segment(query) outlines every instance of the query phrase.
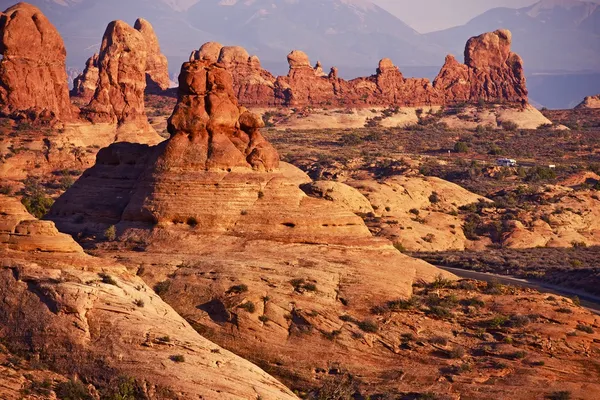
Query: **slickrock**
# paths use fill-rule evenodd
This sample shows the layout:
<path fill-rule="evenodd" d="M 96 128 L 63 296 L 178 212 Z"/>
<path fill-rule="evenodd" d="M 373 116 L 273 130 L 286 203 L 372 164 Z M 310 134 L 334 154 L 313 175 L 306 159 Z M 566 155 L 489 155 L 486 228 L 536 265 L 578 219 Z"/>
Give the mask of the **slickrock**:
<path fill-rule="evenodd" d="M 26 220 L 17 225 L 16 230 L 26 222 L 42 223 L 25 214 L 17 199 L 1 197 L 0 225 L 3 229 L 0 233 L 0 292 L 3 300 L 0 305 L 0 338 L 14 350 L 51 367 L 54 371 L 71 376 L 77 376 L 104 394 L 117 389 L 120 379 L 133 380 L 136 394 L 143 398 L 158 399 L 174 393 L 183 398 L 228 399 L 297 399 L 288 389 L 257 367 L 202 337 L 139 278 L 129 272 L 122 266 L 86 255 L 70 237 L 57 238 L 57 248 L 70 241 L 73 252 L 65 254 L 46 246 L 44 253 L 36 253 L 28 246 L 5 245 L 5 227 L 14 225 L 15 218 Z M 49 243 L 48 233 L 40 230 L 28 230 L 31 243 Z M 1 374 L 0 379 L 0 393 L 11 384 L 9 375 Z"/>
<path fill-rule="evenodd" d="M 122 21 L 113 21 L 108 26 L 104 35 L 98 61 L 99 75 L 98 84 L 93 97 L 88 106 L 83 109 L 82 113 L 91 121 L 95 123 L 109 123 L 118 125 L 117 141 L 143 141 L 151 143 L 158 143 L 161 139 L 152 129 L 149 124 L 145 113 L 144 96 L 146 85 L 146 70 L 148 54 L 146 47 L 146 40 L 143 34 Z"/>
<path fill-rule="evenodd" d="M 83 253 L 81 247 L 68 235 L 58 232 L 53 222 L 37 220 L 28 213 L 23 205 L 13 198 L 0 195 L 0 248 L 7 248 L 12 250 L 25 251 L 35 251 L 65 253 Z"/>
<path fill-rule="evenodd" d="M 465 47 L 465 64 L 461 64 L 452 56 L 448 56 L 433 84 L 427 79 L 405 78 L 391 60 L 386 58 L 381 60 L 375 74 L 369 77 L 362 77 L 347 81 L 339 78 L 337 68 L 332 68 L 328 77 L 319 62 L 312 68 L 308 55 L 296 49 L 288 55 L 289 73 L 276 79 L 272 77 L 257 64 L 250 73 L 244 63 L 224 63 L 234 77 L 234 89 L 242 105 L 263 106 L 301 106 L 316 105 L 326 107 L 415 106 L 428 106 L 462 102 L 502 102 L 520 105 L 527 103 L 527 92 L 522 59 L 510 51 L 512 36 L 508 30 L 500 30 L 471 38 Z M 259 75 L 264 79 L 255 83 L 263 88 L 252 87 L 252 91 L 246 90 L 245 77 Z M 242 59 L 246 58 L 246 51 L 237 47 Z M 274 91 L 269 91 L 274 84 Z"/>
<path fill-rule="evenodd" d="M 68 121 L 76 117 L 76 111 L 70 101 L 65 63 L 66 53 L 63 41 L 57 30 L 37 8 L 27 3 L 19 3 L 0 14 L 0 53 L 3 57 L 0 61 L 0 112 L 6 116 L 34 119 Z"/>
<path fill-rule="evenodd" d="M 95 54 L 87 60 L 85 68 L 82 73 L 75 78 L 73 84 L 73 88 L 70 95 L 79 97 L 88 102 L 92 99 L 97 87 L 99 76 L 99 69 L 98 64 L 99 58 L 98 54 Z"/>
<path fill-rule="evenodd" d="M 158 39 L 152 26 L 146 19 L 138 18 L 133 27 L 142 34 L 146 43 L 147 59 L 146 63 L 147 91 L 154 92 L 158 92 L 163 91 L 169 88 L 170 82 L 168 66 L 168 62 L 166 56 L 162 54 Z"/>
<path fill-rule="evenodd" d="M 583 102 L 579 104 L 576 108 L 585 108 L 596 109 L 600 108 L 600 95 L 595 95 L 597 96 L 589 96 L 585 98 Z"/>

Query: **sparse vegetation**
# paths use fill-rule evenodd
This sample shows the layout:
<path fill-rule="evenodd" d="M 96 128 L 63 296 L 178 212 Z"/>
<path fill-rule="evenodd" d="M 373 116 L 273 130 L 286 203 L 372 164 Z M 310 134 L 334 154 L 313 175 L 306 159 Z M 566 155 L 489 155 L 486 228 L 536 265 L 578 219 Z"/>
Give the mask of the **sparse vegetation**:
<path fill-rule="evenodd" d="M 176 363 L 181 363 L 185 362 L 185 357 L 182 355 L 173 355 L 169 357 L 170 360 Z"/>

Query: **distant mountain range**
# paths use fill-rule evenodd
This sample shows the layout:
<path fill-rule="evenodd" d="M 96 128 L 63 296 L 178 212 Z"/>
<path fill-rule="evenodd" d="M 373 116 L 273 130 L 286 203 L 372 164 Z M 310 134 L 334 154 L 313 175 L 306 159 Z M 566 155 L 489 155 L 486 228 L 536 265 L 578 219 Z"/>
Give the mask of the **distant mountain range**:
<path fill-rule="evenodd" d="M 144 17 L 154 25 L 164 52 L 169 59 L 172 73 L 177 73 L 182 62 L 187 59 L 191 51 L 207 41 L 218 41 L 226 45 L 240 45 L 260 57 L 265 67 L 278 75 L 287 71 L 286 55 L 293 49 L 305 50 L 313 62 L 319 60 L 326 66 L 338 65 L 342 76 L 351 77 L 373 73 L 380 58 L 389 57 L 409 75 L 432 77 L 442 65 L 446 54 L 451 53 L 461 58 L 466 40 L 471 36 L 501 28 L 513 30 L 514 50 L 524 58 L 526 71 L 532 81 L 532 98 L 539 103 L 556 107 L 568 106 L 585 96 L 600 92 L 600 4 L 575 0 L 543 0 L 529 7 L 520 9 L 498 8 L 490 10 L 462 26 L 428 34 L 420 34 L 393 15 L 367 0 L 33 0 L 28 1 L 41 9 L 59 29 L 67 45 L 69 67 L 82 68 L 86 59 L 98 50 L 105 27 L 112 20 L 121 19 L 133 24 L 136 18 Z M 583 87 L 559 99 L 561 91 L 552 95 L 546 89 L 542 98 L 536 96 L 535 79 L 541 88 L 551 84 L 555 76 L 560 76 L 563 83 L 566 72 L 572 80 L 586 79 L 586 84 L 566 85 L 570 88 Z M 0 0 L 0 8 L 5 9 L 15 2 Z"/>
<path fill-rule="evenodd" d="M 575 0 L 543 0 L 531 6 L 519 9 L 501 8 L 492 9 L 469 21 L 466 25 L 428 34 L 425 36 L 431 41 L 454 53 L 461 53 L 463 49 L 461 42 L 464 38 L 478 34 L 493 27 L 503 27 L 512 31 L 514 40 L 512 49 L 525 59 L 526 68 L 537 71 L 563 70 L 570 71 L 585 70 L 600 71 L 600 4 Z"/>

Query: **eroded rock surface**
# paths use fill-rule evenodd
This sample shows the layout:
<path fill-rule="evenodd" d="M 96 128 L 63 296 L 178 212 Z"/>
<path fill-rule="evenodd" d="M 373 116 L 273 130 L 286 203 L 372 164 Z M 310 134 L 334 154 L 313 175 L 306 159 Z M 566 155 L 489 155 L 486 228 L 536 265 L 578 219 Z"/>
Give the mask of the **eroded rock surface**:
<path fill-rule="evenodd" d="M 596 109 L 600 108 L 600 95 L 596 95 L 598 96 L 589 96 L 585 98 L 583 102 L 579 104 L 576 108 L 583 108 Z"/>
<path fill-rule="evenodd" d="M 144 97 L 146 85 L 146 74 L 148 54 L 145 36 L 141 33 L 122 21 L 113 21 L 107 27 L 103 39 L 98 61 L 99 76 L 97 88 L 88 106 L 82 109 L 82 113 L 91 121 L 95 123 L 118 124 L 117 141 L 129 141 L 136 142 L 157 143 L 162 140 L 150 126 L 145 112 Z"/>
<path fill-rule="evenodd" d="M 275 78 L 260 68 L 258 61 L 252 68 L 248 68 L 247 52 L 240 48 L 235 48 L 241 62 L 225 63 L 226 68 L 234 75 L 234 89 L 242 104 L 257 106 L 289 106 L 364 107 L 377 105 L 388 106 L 392 105 L 407 106 L 440 105 L 463 102 L 502 102 L 520 104 L 527 103 L 527 92 L 521 57 L 510 51 L 512 39 L 511 33 L 505 29 L 470 38 L 465 49 L 465 64 L 459 63 L 453 56 L 449 56 L 433 84 L 428 79 L 406 78 L 390 59 L 385 58 L 380 61 L 376 74 L 347 81 L 339 78 L 337 69 L 333 67 L 329 75 L 324 74 L 322 65 L 318 63 L 313 68 L 307 54 L 296 49 L 288 55 L 289 74 Z M 248 90 L 247 80 L 253 81 L 252 90 Z M 217 48 L 212 44 L 210 48 L 213 55 Z"/>
<path fill-rule="evenodd" d="M 297 399 L 288 389 L 257 367 L 202 337 L 140 279 L 120 265 L 85 255 L 79 246 L 67 235 L 58 235 L 50 222 L 38 221 L 26 214 L 17 199 L 0 197 L 0 291 L 3 300 L 0 306 L 0 337 L 14 351 L 38 361 L 65 375 L 77 376 L 103 393 L 116 389 L 119 379 L 134 379 L 136 394 L 151 399 L 159 399 L 176 394 L 182 398 L 233 399 Z M 0 394 L 9 394 L 15 377 L 8 374 L 0 374 Z M 33 252 L 32 243 L 43 248 L 43 252 Z M 17 236 L 27 236 L 27 242 L 12 240 Z M 64 253 L 67 242 L 71 248 Z"/>
<path fill-rule="evenodd" d="M 133 27 L 143 35 L 146 43 L 147 59 L 146 64 L 147 90 L 154 92 L 168 89 L 170 85 L 170 81 L 168 67 L 168 62 L 166 56 L 162 54 L 158 39 L 152 26 L 148 21 L 142 18 L 138 18 Z"/>
<path fill-rule="evenodd" d="M 56 29 L 41 12 L 38 8 L 26 3 L 19 3 L 0 14 L 0 53 L 3 57 L 0 61 L 0 112 L 6 116 L 34 119 L 69 121 L 76 116 L 76 112 L 70 101 L 65 62 L 66 52 L 63 40 Z"/>
<path fill-rule="evenodd" d="M 95 54 L 87 60 L 86 65 L 82 73 L 75 78 L 73 84 L 73 88 L 70 95 L 79 97 L 89 102 L 92 98 L 96 90 L 99 77 L 99 69 L 98 64 L 99 58 L 98 54 Z"/>

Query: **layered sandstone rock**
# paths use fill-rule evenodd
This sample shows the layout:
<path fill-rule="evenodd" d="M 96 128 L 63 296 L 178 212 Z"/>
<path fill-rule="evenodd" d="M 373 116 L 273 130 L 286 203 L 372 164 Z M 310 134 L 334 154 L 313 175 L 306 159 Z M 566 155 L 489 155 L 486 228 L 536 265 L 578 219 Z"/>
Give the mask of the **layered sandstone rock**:
<path fill-rule="evenodd" d="M 168 67 L 168 62 L 166 56 L 162 54 L 158 39 L 152 26 L 148 21 L 142 18 L 138 18 L 133 27 L 140 32 L 144 38 L 146 43 L 147 58 L 146 63 L 147 91 L 148 90 L 152 92 L 163 91 L 169 88 L 170 82 Z"/>
<path fill-rule="evenodd" d="M 473 101 L 527 103 L 527 92 L 522 59 L 516 54 L 511 52 L 512 36 L 511 32 L 507 30 L 498 30 L 469 39 L 465 49 L 465 66 L 457 63 L 452 58 L 448 58 L 440 74 L 434 82 L 434 86 L 443 92 L 450 91 L 453 96 L 446 96 L 446 101 Z"/>
<path fill-rule="evenodd" d="M 24 211 L 16 198 L 0 197 L 0 292 L 3 300 L 0 305 L 0 338 L 22 356 L 49 365 L 57 372 L 74 376 L 94 385 L 101 391 L 115 389 L 120 378 L 133 379 L 137 398 L 160 399 L 167 393 L 176 393 L 183 398 L 228 399 L 297 399 L 290 391 L 262 370 L 202 337 L 140 279 L 120 265 L 85 255 L 79 246 L 67 235 L 49 237 L 49 231 L 30 228 L 51 222 L 36 221 Z M 13 237 L 27 234 L 28 242 L 15 244 Z M 4 380 L 11 377 L 1 374 L 0 379 L 0 394 L 7 387 Z M 34 252 L 33 243 L 43 246 L 42 253 Z M 67 241 L 71 248 L 68 254 L 63 254 Z M 24 225 L 29 227 L 22 233 Z"/>
<path fill-rule="evenodd" d="M 99 77 L 96 90 L 88 106 L 82 109 L 82 113 L 91 121 L 95 123 L 118 124 L 117 141 L 139 141 L 151 143 L 158 143 L 161 139 L 150 126 L 145 113 L 144 96 L 146 85 L 146 74 L 148 54 L 145 36 L 141 33 L 122 21 L 113 21 L 108 26 L 105 32 L 98 61 Z"/>
<path fill-rule="evenodd" d="M 224 47 L 220 44 L 215 42 L 206 42 L 198 51 L 194 51 L 190 57 L 190 61 L 202 60 L 211 63 L 218 63 L 229 71 L 233 78 L 233 88 L 235 95 L 241 104 L 248 106 L 252 106 L 264 104 L 273 105 L 273 91 L 275 78 L 267 71 L 262 68 L 259 58 L 255 56 L 250 56 L 244 48 L 237 46 L 228 46 Z"/>
<path fill-rule="evenodd" d="M 596 95 L 598 96 L 589 96 L 585 98 L 583 102 L 579 104 L 576 108 L 581 108 L 596 109 L 600 108 L 600 95 Z"/>
<path fill-rule="evenodd" d="M 73 88 L 70 95 L 79 97 L 88 102 L 92 99 L 97 87 L 99 76 L 99 69 L 98 64 L 99 58 L 98 54 L 95 54 L 87 60 L 86 65 L 82 73 L 75 78 L 73 84 Z"/>
<path fill-rule="evenodd" d="M 307 181 L 306 175 L 287 165 L 278 169 L 278 155 L 260 135 L 261 119 L 237 106 L 233 93 L 232 78 L 221 64 L 212 65 L 207 60 L 184 63 L 180 77 L 180 98 L 169 125 L 172 136 L 168 141 L 153 147 L 125 143 L 115 144 L 99 152 L 97 163 L 56 202 L 49 215 L 61 230 L 102 239 L 105 228 L 114 225 L 120 240 L 142 249 L 135 262 L 152 263 L 142 275 L 153 284 L 172 277 L 164 296 L 199 329 L 223 338 L 232 335 L 231 348 L 249 355 L 264 354 L 269 359 L 276 353 L 285 358 L 293 358 L 304 375 L 311 375 L 316 367 L 310 354 L 299 355 L 298 349 L 313 346 L 321 340 L 320 333 L 297 337 L 294 333 L 308 327 L 308 310 L 314 310 L 320 317 L 314 319 L 315 333 L 338 329 L 341 315 L 349 313 L 366 319 L 372 307 L 388 300 L 410 297 L 414 281 L 434 279 L 441 271 L 425 263 L 402 255 L 386 240 L 373 238 L 362 219 L 348 209 L 325 200 L 308 197 L 298 186 Z M 324 360 L 335 356 L 335 349 L 322 348 Z M 118 252 L 127 258 L 127 249 L 122 247 Z M 171 267 L 184 264 L 186 268 Z"/>
<path fill-rule="evenodd" d="M 320 62 L 313 68 L 307 55 L 303 51 L 295 50 L 288 55 L 289 73 L 276 79 L 271 77 L 257 65 L 250 69 L 243 63 L 224 63 L 234 77 L 234 88 L 242 104 L 264 106 L 280 105 L 285 106 L 305 106 L 312 105 L 342 107 L 389 106 L 427 106 L 461 102 L 497 102 L 523 104 L 527 102 L 527 92 L 521 57 L 510 51 L 512 36 L 508 30 L 500 30 L 471 38 L 465 47 L 465 64 L 459 63 L 453 56 L 449 56 L 433 84 L 427 79 L 405 78 L 391 60 L 386 58 L 381 60 L 375 74 L 369 77 L 358 78 L 348 81 L 339 78 L 337 68 L 332 68 L 329 75 L 325 75 Z M 246 84 L 242 83 L 247 76 L 263 76 L 250 91 L 246 90 Z M 247 59 L 247 53 L 242 48 L 235 48 L 240 60 Z M 211 53 L 215 53 L 216 46 L 210 45 Z M 192 57 L 197 57 L 197 51 Z"/>
<path fill-rule="evenodd" d="M 39 221 L 30 215 L 22 204 L 15 199 L 0 195 L 0 248 L 7 248 L 12 250 L 25 251 L 34 251 L 68 253 L 79 253 L 83 254 L 81 247 L 68 235 L 59 233 L 53 222 L 47 221 Z"/>
<path fill-rule="evenodd" d="M 66 53 L 63 41 L 57 30 L 37 8 L 26 3 L 19 3 L 0 14 L 0 53 L 3 57 L 0 61 L 0 112 L 5 115 L 35 119 L 39 117 L 47 120 L 58 119 L 66 122 L 77 115 L 70 101 L 65 63 Z"/>

